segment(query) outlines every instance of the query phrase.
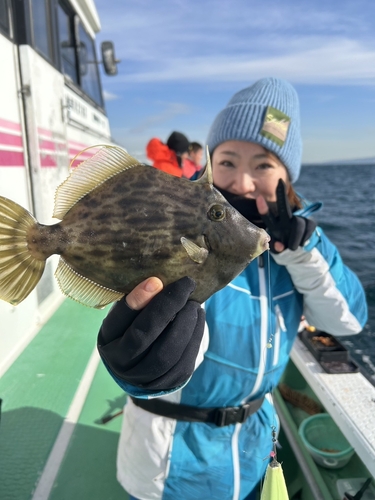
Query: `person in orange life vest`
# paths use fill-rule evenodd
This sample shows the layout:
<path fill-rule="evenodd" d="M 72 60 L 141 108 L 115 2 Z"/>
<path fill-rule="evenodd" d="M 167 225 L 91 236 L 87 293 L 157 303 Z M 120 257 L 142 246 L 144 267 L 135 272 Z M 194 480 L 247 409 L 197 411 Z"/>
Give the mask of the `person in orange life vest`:
<path fill-rule="evenodd" d="M 190 179 L 195 173 L 200 171 L 203 165 L 201 164 L 203 156 L 203 148 L 201 144 L 197 142 L 191 142 L 189 148 L 188 154 L 189 154 L 188 158 L 184 159 L 182 167 L 183 177 Z"/>
<path fill-rule="evenodd" d="M 148 158 L 153 161 L 153 166 L 165 172 L 178 177 L 182 177 L 183 173 L 182 168 L 182 162 L 188 155 L 188 151 L 190 143 L 186 136 L 180 132 L 174 131 L 169 137 L 165 145 L 159 138 L 154 138 L 150 140 L 146 147 L 146 153 Z"/>

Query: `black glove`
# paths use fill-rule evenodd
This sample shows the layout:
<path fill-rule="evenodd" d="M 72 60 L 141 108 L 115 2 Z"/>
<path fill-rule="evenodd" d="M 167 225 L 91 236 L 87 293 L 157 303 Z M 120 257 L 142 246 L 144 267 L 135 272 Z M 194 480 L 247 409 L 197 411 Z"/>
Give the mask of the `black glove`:
<path fill-rule="evenodd" d="M 284 247 L 294 251 L 300 246 L 303 246 L 306 241 L 310 238 L 316 227 L 316 223 L 309 219 L 302 217 L 293 215 L 292 210 L 287 197 L 286 187 L 284 181 L 280 178 L 276 191 L 277 200 L 276 204 L 277 208 L 277 216 L 271 210 L 266 214 L 261 216 L 266 226 L 271 237 L 270 248 L 272 253 L 280 253 L 273 247 L 276 241 L 283 243 Z"/>
<path fill-rule="evenodd" d="M 124 299 L 116 303 L 104 320 L 98 336 L 98 349 L 102 358 L 113 373 L 119 378 L 132 385 L 149 390 L 167 390 L 177 387 L 187 381 L 193 373 L 205 326 L 205 312 L 197 301 L 188 300 L 195 287 L 195 283 L 191 278 L 185 277 L 166 287 L 154 297 L 146 307 L 139 311 L 132 310 L 126 303 Z"/>

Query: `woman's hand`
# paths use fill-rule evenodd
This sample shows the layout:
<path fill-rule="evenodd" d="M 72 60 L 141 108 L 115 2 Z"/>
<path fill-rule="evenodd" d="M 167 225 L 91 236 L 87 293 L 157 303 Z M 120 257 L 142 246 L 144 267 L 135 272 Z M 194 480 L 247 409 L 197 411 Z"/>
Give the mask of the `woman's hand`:
<path fill-rule="evenodd" d="M 309 219 L 302 217 L 293 215 L 291 207 L 288 200 L 285 184 L 281 178 L 276 189 L 276 197 L 277 215 L 272 212 L 269 208 L 266 201 L 263 196 L 259 196 L 256 201 L 258 210 L 264 222 L 271 237 L 270 248 L 272 253 L 280 253 L 287 248 L 293 251 L 304 244 L 311 236 L 316 227 L 316 223 Z"/>
<path fill-rule="evenodd" d="M 195 288 L 195 283 L 191 278 L 185 277 L 163 288 L 162 282 L 157 278 L 153 277 L 141 283 L 124 299 L 116 303 L 103 322 L 98 338 L 98 348 L 101 356 L 112 373 L 118 378 L 131 385 L 149 390 L 167 390 L 175 388 L 186 382 L 193 373 L 205 326 L 205 313 L 198 302 L 188 299 Z"/>

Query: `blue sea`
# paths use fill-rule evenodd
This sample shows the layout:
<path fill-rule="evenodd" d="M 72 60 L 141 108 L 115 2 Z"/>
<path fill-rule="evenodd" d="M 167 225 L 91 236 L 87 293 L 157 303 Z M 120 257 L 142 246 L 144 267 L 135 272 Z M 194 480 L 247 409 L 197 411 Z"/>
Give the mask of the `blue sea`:
<path fill-rule="evenodd" d="M 338 248 L 345 264 L 355 272 L 361 281 L 366 292 L 366 298 L 369 310 L 369 318 L 361 334 L 340 339 L 360 367 L 362 372 L 375 384 L 375 231 L 374 227 L 375 219 L 375 165 L 341 165 L 319 166 L 309 165 L 303 167 L 299 179 L 295 185 L 296 191 L 311 201 L 323 201 L 323 208 L 315 214 L 314 218 L 323 229 L 327 235 Z"/>

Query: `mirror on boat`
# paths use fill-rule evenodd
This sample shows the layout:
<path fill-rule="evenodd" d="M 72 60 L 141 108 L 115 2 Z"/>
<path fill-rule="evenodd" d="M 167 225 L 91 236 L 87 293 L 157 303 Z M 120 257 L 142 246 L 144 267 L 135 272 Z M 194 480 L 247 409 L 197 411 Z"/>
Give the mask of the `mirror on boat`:
<path fill-rule="evenodd" d="M 101 45 L 102 61 L 106 75 L 113 76 L 117 74 L 117 65 L 120 61 L 116 59 L 115 54 L 114 46 L 113 42 L 109 41 L 104 41 Z"/>

